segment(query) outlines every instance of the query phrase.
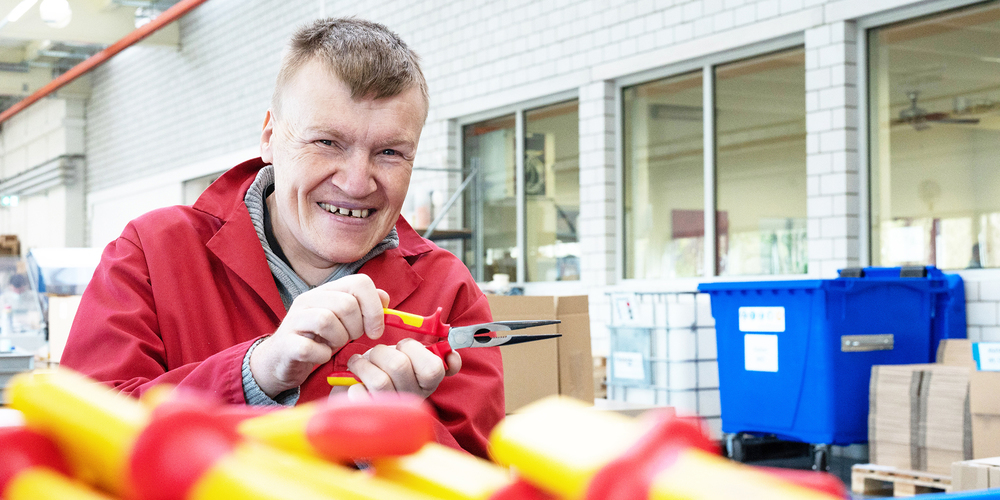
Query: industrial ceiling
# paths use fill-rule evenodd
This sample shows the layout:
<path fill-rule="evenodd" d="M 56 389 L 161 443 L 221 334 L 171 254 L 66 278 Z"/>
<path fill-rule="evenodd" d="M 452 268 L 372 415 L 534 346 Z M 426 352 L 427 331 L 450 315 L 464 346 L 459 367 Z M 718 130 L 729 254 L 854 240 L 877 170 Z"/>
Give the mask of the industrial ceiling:
<path fill-rule="evenodd" d="M 0 0 L 0 55 L 0 112 L 43 87 L 54 78 L 124 37 L 175 4 L 178 0 Z M 178 46 L 179 36 L 177 24 L 171 23 L 144 39 L 141 43 L 172 46 Z M 88 92 L 84 82 L 67 91 Z"/>

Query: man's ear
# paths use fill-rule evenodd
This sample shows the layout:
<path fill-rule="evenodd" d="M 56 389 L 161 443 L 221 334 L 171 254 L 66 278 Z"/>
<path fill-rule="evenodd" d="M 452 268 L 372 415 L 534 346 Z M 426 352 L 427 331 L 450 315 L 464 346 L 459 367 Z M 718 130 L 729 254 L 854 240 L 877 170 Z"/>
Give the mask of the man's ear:
<path fill-rule="evenodd" d="M 268 109 L 265 115 L 260 141 L 260 151 L 261 157 L 264 163 L 272 163 L 273 159 L 273 152 L 271 146 L 271 140 L 273 136 L 273 126 L 274 122 L 273 115 L 270 109 Z"/>

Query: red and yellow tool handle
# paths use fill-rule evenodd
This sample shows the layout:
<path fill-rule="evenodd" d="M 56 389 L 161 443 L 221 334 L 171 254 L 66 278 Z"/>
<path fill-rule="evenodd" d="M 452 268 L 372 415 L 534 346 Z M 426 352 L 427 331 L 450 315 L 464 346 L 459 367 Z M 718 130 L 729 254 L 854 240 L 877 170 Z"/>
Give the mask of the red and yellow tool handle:
<path fill-rule="evenodd" d="M 421 333 L 443 338 L 447 338 L 450 327 L 441 320 L 442 308 L 438 307 L 436 311 L 429 316 L 420 316 L 415 314 L 384 308 L 384 322 L 387 327 L 394 327 L 416 333 Z"/>
<path fill-rule="evenodd" d="M 453 350 L 447 338 L 451 327 L 441 321 L 442 308 L 439 307 L 431 316 L 420 316 L 415 314 L 384 308 L 384 322 L 387 327 L 393 327 L 412 332 L 444 338 L 445 340 L 425 346 L 440 358 L 444 364 L 445 370 L 449 368 L 446 359 L 447 354 Z M 360 380 L 351 372 L 347 371 L 332 372 L 327 379 L 330 386 L 346 386 L 358 384 Z"/>
<path fill-rule="evenodd" d="M 58 447 L 49 437 L 23 426 L 0 427 L 0 498 L 7 500 L 110 500 L 110 498 L 69 477 L 70 471 L 69 466 Z"/>
<path fill-rule="evenodd" d="M 308 456 L 321 457 L 329 462 L 348 463 L 359 460 L 412 454 L 434 439 L 434 415 L 421 397 L 406 393 L 373 393 L 369 399 L 351 400 L 345 395 L 336 396 L 324 401 L 315 401 L 245 420 L 238 425 L 237 430 L 241 435 L 286 451 Z"/>
<path fill-rule="evenodd" d="M 125 480 L 128 454 L 136 437 L 146 425 L 149 411 L 136 400 L 116 394 L 107 387 L 66 368 L 59 368 L 19 374 L 5 388 L 10 407 L 22 412 L 29 427 L 45 434 L 57 443 L 75 476 L 84 478 L 99 489 L 115 494 L 123 494 L 126 490 Z"/>
<path fill-rule="evenodd" d="M 347 371 L 337 371 L 332 373 L 326 378 L 330 386 L 348 386 L 357 384 L 361 382 L 353 372 Z M 430 351 L 439 357 L 444 365 L 446 372 L 449 368 L 446 358 L 447 354 L 453 351 L 452 347 L 448 341 L 443 341 L 424 346 Z"/>

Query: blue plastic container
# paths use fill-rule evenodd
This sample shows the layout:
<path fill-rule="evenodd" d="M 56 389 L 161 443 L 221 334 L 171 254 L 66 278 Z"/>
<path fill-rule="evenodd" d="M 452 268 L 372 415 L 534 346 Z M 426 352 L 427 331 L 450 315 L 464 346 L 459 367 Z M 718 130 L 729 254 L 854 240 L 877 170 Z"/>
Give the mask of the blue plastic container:
<path fill-rule="evenodd" d="M 842 270 L 838 279 L 823 280 L 702 283 L 698 290 L 711 294 L 711 305 L 716 324 L 722 427 L 725 433 L 773 434 L 782 439 L 821 444 L 844 445 L 867 442 L 870 372 L 873 365 L 933 362 L 939 339 L 966 337 L 964 287 L 959 276 L 942 274 L 936 267 L 919 268 L 873 268 Z"/>

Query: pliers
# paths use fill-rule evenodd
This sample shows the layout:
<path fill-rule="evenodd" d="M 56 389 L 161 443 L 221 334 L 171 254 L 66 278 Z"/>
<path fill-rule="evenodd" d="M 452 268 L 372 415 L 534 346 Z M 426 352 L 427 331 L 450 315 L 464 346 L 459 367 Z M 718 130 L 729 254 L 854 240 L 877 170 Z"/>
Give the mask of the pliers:
<path fill-rule="evenodd" d="M 516 344 L 558 337 L 560 334 L 510 335 L 500 336 L 486 335 L 491 332 L 508 331 L 560 323 L 560 320 L 543 320 L 497 321 L 464 326 L 452 327 L 441 320 L 442 308 L 439 307 L 434 313 L 426 317 L 387 308 L 383 309 L 385 315 L 384 322 L 387 327 L 395 327 L 408 331 L 447 339 L 431 344 L 426 347 L 441 358 L 447 368 L 446 355 L 455 349 L 474 347 L 491 347 Z M 334 372 L 328 378 L 328 383 L 333 386 L 342 385 L 352 385 L 359 382 L 352 372 Z"/>

